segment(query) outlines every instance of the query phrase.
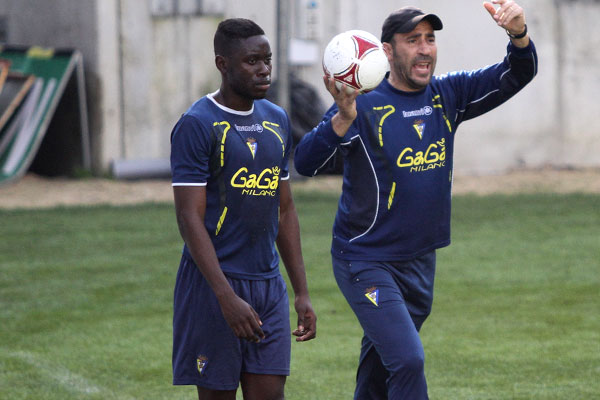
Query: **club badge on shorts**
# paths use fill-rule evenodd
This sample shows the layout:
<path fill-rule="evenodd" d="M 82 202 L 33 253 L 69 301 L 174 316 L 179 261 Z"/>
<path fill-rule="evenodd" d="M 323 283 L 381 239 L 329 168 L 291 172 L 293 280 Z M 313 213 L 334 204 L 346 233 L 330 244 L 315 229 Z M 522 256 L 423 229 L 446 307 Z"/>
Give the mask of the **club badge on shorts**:
<path fill-rule="evenodd" d="M 200 355 L 197 359 L 197 368 L 200 375 L 204 374 L 203 373 L 203 371 L 208 361 L 208 359 L 206 356 Z"/>
<path fill-rule="evenodd" d="M 374 305 L 378 307 L 378 299 L 379 291 L 380 290 L 375 287 L 370 287 L 365 290 L 365 295 Z"/>

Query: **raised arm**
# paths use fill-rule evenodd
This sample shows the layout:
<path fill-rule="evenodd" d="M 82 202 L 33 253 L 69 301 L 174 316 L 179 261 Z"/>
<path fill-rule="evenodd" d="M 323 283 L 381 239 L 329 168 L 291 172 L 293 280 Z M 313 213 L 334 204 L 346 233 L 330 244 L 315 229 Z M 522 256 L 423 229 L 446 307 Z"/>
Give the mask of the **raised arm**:
<path fill-rule="evenodd" d="M 358 90 L 353 90 L 345 84 L 343 84 L 342 88 L 338 89 L 333 78 L 326 75 L 322 78 L 327 89 L 332 96 L 334 100 L 338 110 L 331 120 L 333 129 L 338 137 L 344 137 L 357 115 L 356 106 L 356 98 L 359 94 Z"/>
<path fill-rule="evenodd" d="M 507 0 L 494 0 L 493 3 L 485 2 L 484 7 L 496 22 L 496 24 L 506 30 L 508 34 L 516 37 L 510 37 L 510 42 L 507 48 L 507 54 L 503 61 L 477 70 L 469 71 L 463 71 L 448 74 L 458 100 L 456 106 L 457 116 L 451 122 L 456 126 L 465 121 L 483 114 L 495 108 L 509 99 L 526 86 L 537 74 L 538 62 L 537 53 L 533 42 L 526 31 L 525 18 L 523 9 L 513 1 Z M 496 10 L 495 5 L 501 6 Z"/>
<path fill-rule="evenodd" d="M 345 83 L 342 88 L 338 89 L 333 78 L 324 75 L 323 81 L 327 89 L 333 97 L 335 104 L 328 111 L 325 115 L 321 123 L 310 132 L 305 135 L 295 149 L 294 164 L 297 171 L 301 174 L 307 176 L 313 176 L 326 166 L 333 157 L 336 151 L 337 146 L 349 130 L 357 115 L 356 106 L 356 98 L 359 93 L 357 90 L 351 90 Z"/>
<path fill-rule="evenodd" d="M 494 0 L 491 2 L 485 2 L 484 6 L 499 26 L 506 30 L 512 42 L 516 47 L 523 48 L 527 47 L 529 44 L 529 34 L 528 36 L 524 11 L 522 7 L 512 0 Z M 498 10 L 493 6 L 498 5 Z"/>

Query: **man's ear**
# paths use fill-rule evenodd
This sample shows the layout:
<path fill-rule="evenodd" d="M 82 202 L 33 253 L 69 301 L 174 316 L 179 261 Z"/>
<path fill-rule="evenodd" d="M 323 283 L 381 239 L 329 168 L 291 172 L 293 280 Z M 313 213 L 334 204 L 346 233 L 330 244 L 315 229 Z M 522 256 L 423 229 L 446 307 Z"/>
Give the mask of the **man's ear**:
<path fill-rule="evenodd" d="M 225 73 L 227 69 L 227 58 L 224 56 L 220 55 L 216 55 L 215 58 L 215 63 L 216 67 L 221 73 Z"/>
<path fill-rule="evenodd" d="M 393 52 L 392 45 L 388 42 L 383 42 L 382 45 L 383 45 L 383 49 L 387 57 L 388 61 L 391 61 L 393 58 Z"/>

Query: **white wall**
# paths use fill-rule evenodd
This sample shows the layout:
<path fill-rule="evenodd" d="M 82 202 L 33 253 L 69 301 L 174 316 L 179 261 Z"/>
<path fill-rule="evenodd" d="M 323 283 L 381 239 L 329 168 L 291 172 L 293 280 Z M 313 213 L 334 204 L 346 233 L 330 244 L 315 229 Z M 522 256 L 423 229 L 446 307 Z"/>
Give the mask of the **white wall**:
<path fill-rule="evenodd" d="M 559 139 L 555 152 L 557 162 L 570 165 L 595 166 L 600 165 L 600 134 L 599 109 L 597 97 L 600 86 L 600 2 L 588 0 L 577 2 L 564 2 L 560 7 L 560 17 L 557 23 L 557 47 L 560 77 L 558 81 L 556 97 L 558 124 L 559 129 L 553 132 Z"/>
<path fill-rule="evenodd" d="M 97 84 L 90 94 L 92 98 L 88 103 L 89 107 L 95 111 L 96 117 L 91 124 L 90 129 L 93 133 L 92 138 L 93 158 L 94 169 L 99 170 L 106 168 L 113 159 L 123 157 L 123 151 L 121 129 L 123 117 L 123 107 L 121 94 L 120 57 L 120 49 L 118 19 L 118 5 L 117 0 L 104 0 L 95 3 L 97 19 L 93 26 L 97 26 L 98 40 L 95 50 L 97 57 L 97 63 L 90 65 L 86 72 L 102 78 L 97 79 Z"/>

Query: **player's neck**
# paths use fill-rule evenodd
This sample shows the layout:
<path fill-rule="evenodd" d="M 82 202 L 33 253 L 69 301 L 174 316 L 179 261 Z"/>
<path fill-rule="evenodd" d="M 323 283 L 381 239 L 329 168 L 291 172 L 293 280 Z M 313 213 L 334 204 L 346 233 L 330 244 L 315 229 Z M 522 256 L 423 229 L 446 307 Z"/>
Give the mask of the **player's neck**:
<path fill-rule="evenodd" d="M 252 109 L 253 105 L 253 100 L 238 95 L 230 91 L 224 90 L 222 86 L 215 94 L 213 97 L 216 102 L 224 106 L 233 110 L 240 111 L 248 111 Z"/>

